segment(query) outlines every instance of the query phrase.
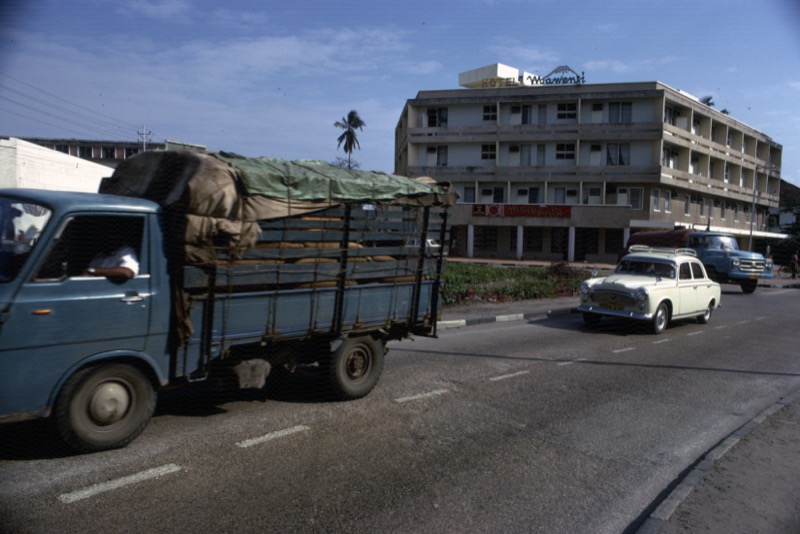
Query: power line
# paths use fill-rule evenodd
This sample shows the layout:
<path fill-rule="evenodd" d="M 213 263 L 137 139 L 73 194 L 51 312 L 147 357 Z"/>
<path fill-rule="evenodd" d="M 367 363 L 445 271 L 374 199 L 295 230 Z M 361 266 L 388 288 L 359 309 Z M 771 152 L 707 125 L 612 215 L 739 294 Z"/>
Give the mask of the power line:
<path fill-rule="evenodd" d="M 67 124 L 67 127 L 5 109 L 6 112 L 37 122 L 82 135 L 85 135 L 73 128 L 81 128 L 87 131 L 91 131 L 114 140 L 130 140 L 132 136 L 128 136 L 121 132 L 128 131 L 142 135 L 133 124 L 125 122 L 67 100 L 57 95 L 41 89 L 1 71 L 0 76 L 34 90 L 34 93 L 19 90 L 6 84 L 0 83 L 0 91 L 4 90 L 17 96 L 32 101 L 35 105 L 27 104 L 0 94 L 0 98 L 15 105 L 35 112 L 50 120 L 60 121 Z"/>

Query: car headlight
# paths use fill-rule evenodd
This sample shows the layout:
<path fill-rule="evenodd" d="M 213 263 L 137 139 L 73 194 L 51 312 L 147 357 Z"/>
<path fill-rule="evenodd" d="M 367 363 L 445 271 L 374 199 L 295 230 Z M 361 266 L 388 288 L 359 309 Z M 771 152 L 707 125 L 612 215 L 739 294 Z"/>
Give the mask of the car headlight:
<path fill-rule="evenodd" d="M 648 291 L 644 288 L 640 288 L 636 291 L 635 296 L 639 309 L 643 309 L 645 304 L 649 297 Z"/>
<path fill-rule="evenodd" d="M 583 282 L 580 287 L 579 289 L 581 296 L 582 300 L 585 302 L 589 299 L 590 289 L 589 283 Z"/>

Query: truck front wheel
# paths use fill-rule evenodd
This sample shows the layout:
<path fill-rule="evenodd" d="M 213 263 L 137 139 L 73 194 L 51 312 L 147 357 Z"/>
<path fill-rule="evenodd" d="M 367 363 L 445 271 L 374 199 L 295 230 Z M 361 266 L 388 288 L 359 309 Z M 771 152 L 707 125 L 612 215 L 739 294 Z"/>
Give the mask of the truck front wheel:
<path fill-rule="evenodd" d="M 328 374 L 333 396 L 341 400 L 349 400 L 361 398 L 368 394 L 377 383 L 383 368 L 385 351 L 383 342 L 370 336 L 360 336 L 362 337 L 346 338 L 332 354 L 328 363 Z"/>
<path fill-rule="evenodd" d="M 758 280 L 746 280 L 741 283 L 741 287 L 742 291 L 746 294 L 750 294 L 754 292 L 758 285 Z"/>
<path fill-rule="evenodd" d="M 155 408 L 156 396 L 151 383 L 138 369 L 129 365 L 119 364 L 105 364 L 86 368 L 77 372 L 66 382 L 57 399 L 55 409 L 55 424 L 64 442 L 72 449 L 79 452 L 91 452 L 117 448 L 127 445 L 142 432 L 152 416 Z"/>

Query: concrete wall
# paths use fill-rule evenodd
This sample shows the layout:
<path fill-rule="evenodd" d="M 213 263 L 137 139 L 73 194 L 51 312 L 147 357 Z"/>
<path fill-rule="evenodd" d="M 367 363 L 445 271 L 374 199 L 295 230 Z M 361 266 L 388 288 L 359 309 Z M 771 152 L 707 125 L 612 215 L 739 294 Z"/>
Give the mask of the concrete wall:
<path fill-rule="evenodd" d="M 0 139 L 0 188 L 24 188 L 87 192 L 97 192 L 102 178 L 110 176 L 114 170 L 106 166 L 72 156 L 15 138 Z"/>

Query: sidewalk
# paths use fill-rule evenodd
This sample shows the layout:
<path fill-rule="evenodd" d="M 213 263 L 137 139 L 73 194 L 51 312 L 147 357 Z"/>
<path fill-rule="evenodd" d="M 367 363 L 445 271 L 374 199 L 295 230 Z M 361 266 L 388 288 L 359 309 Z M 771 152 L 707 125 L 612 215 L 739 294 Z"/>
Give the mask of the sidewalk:
<path fill-rule="evenodd" d="M 637 534 L 691 534 L 698 532 L 733 534 L 741 533 L 800 534 L 800 390 L 792 395 L 781 399 L 728 436 L 702 458 L 655 509 L 639 528 Z M 438 329 L 458 328 L 483 323 L 545 318 L 573 312 L 578 303 L 578 297 L 498 303 L 486 302 L 444 308 Z M 800 289 L 800 280 L 774 278 L 761 281 L 759 287 Z M 604 271 L 613 267 L 602 265 L 571 264 L 575 267 Z"/>

